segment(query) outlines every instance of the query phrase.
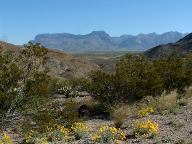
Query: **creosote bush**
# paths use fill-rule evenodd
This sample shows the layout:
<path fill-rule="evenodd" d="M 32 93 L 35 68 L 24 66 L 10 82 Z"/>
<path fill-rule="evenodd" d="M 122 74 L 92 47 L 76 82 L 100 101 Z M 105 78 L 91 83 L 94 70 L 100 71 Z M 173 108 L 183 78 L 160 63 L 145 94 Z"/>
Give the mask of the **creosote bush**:
<path fill-rule="evenodd" d="M 44 105 L 50 100 L 49 82 L 50 78 L 47 74 L 47 69 L 43 67 L 46 62 L 46 57 L 47 51 L 44 47 L 39 44 L 28 43 L 28 44 L 24 46 L 24 49 L 21 49 L 19 54 L 15 56 L 11 55 L 11 53 L 2 52 L 0 55 L 0 108 L 1 124 L 2 128 L 6 128 L 7 123 L 17 111 L 23 114 L 23 116 L 32 110 L 35 113 L 42 109 Z"/>
<path fill-rule="evenodd" d="M 191 86 L 192 80 L 192 56 L 190 55 L 185 58 L 179 56 L 175 54 L 173 54 L 167 57 L 163 57 L 158 59 L 149 59 L 141 55 L 129 55 L 124 56 L 117 62 L 115 74 L 109 74 L 100 70 L 92 72 L 90 76 L 90 80 L 89 85 L 90 83 L 89 91 L 98 101 L 104 103 L 108 108 L 120 102 L 129 102 L 129 103 L 140 100 L 148 96 L 156 97 L 160 96 L 164 93 L 169 93 L 175 90 L 180 94 L 184 93 L 187 87 Z"/>
<path fill-rule="evenodd" d="M 69 127 L 75 122 L 81 121 L 80 120 L 78 116 L 78 107 L 79 107 L 78 103 L 75 102 L 71 100 L 67 100 L 64 102 L 53 102 L 41 111 L 39 111 L 36 115 L 32 116 L 30 116 L 30 118 L 32 121 L 29 120 L 25 123 L 24 128 L 26 130 L 33 126 L 29 123 L 35 123 L 36 127 L 38 126 L 38 130 L 39 132 L 43 132 L 46 128 L 47 126 L 57 124 L 64 125 L 65 127 Z"/>

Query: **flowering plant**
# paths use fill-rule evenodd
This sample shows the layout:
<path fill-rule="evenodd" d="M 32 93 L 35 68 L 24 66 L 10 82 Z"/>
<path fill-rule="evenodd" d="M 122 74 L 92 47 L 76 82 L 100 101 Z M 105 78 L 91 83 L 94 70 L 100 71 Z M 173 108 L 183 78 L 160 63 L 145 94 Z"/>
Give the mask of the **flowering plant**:
<path fill-rule="evenodd" d="M 75 138 L 79 140 L 80 139 L 84 138 L 88 133 L 90 130 L 91 129 L 87 126 L 86 125 L 85 123 L 74 123 L 71 128 L 75 135 Z"/>
<path fill-rule="evenodd" d="M 153 108 L 149 107 L 145 107 L 147 108 L 141 108 L 138 112 L 138 116 L 141 117 L 145 117 L 149 116 L 149 114 L 154 112 Z"/>
<path fill-rule="evenodd" d="M 66 98 L 73 97 L 77 97 L 79 95 L 78 91 L 74 90 L 72 87 L 68 86 L 66 86 L 59 88 L 57 91 L 58 95 L 59 94 L 65 95 Z"/>
<path fill-rule="evenodd" d="M 159 132 L 159 125 L 155 122 L 154 122 L 149 119 L 142 121 L 136 121 L 135 125 L 134 126 L 134 132 L 136 137 L 141 137 L 145 138 L 152 137 L 156 136 Z"/>
<path fill-rule="evenodd" d="M 9 134 L 5 133 L 3 133 L 2 138 L 0 141 L 0 144 L 13 144 L 13 142 Z"/>
<path fill-rule="evenodd" d="M 92 141 L 102 143 L 108 143 L 113 140 L 113 141 L 120 140 L 122 141 L 125 140 L 126 137 L 124 132 L 121 130 L 114 127 L 104 126 L 100 128 L 99 128 L 98 132 L 94 133 L 92 136 Z"/>

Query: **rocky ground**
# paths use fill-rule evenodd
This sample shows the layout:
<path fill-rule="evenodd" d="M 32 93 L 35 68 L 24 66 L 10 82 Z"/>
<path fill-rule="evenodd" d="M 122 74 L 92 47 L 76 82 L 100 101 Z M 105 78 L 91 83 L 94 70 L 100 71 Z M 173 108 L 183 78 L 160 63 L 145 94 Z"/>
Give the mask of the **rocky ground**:
<path fill-rule="evenodd" d="M 144 118 L 136 118 L 132 116 L 128 117 L 124 123 L 122 128 L 124 132 L 128 133 L 127 140 L 122 143 L 133 144 L 182 144 L 192 144 L 192 98 L 189 98 L 186 106 L 182 106 L 180 107 L 172 113 L 164 114 L 165 115 L 161 114 L 150 115 L 150 119 L 154 121 L 159 124 L 159 128 L 160 132 L 159 133 L 155 138 L 151 139 L 143 139 L 135 138 L 133 135 L 133 130 L 132 125 L 135 121 L 136 120 L 140 120 Z M 92 119 L 91 120 L 87 120 L 86 123 L 93 131 L 104 125 L 114 126 L 114 122 L 110 120 Z M 79 140 L 81 141 L 76 141 L 73 143 L 78 144 L 83 144 L 86 142 Z"/>
<path fill-rule="evenodd" d="M 131 124 L 136 120 L 130 116 L 124 123 L 123 128 L 126 133 L 128 133 L 128 138 L 126 142 L 124 143 L 133 144 L 133 143 L 140 144 L 152 144 L 156 143 L 161 144 L 191 144 L 192 142 L 192 98 L 189 98 L 187 106 L 180 107 L 175 113 L 171 113 L 163 115 L 161 114 L 150 115 L 150 119 L 158 123 L 159 125 L 160 132 L 158 136 L 152 139 L 137 139 L 133 137 L 132 138 L 133 132 L 134 131 L 130 128 Z M 94 120 L 90 120 L 86 121 L 86 124 L 91 127 L 91 128 L 96 129 L 102 125 L 113 125 L 113 121 L 102 120 L 98 119 L 92 119 Z"/>
<path fill-rule="evenodd" d="M 154 138 L 152 139 L 143 139 L 135 138 L 133 135 L 133 131 L 132 124 L 135 120 L 139 120 L 143 118 L 136 118 L 130 115 L 126 120 L 123 125 L 122 127 L 123 131 L 127 133 L 127 140 L 122 143 L 133 144 L 183 144 L 192 144 L 192 98 L 189 98 L 187 104 L 188 105 L 182 106 L 174 112 L 172 113 L 164 114 L 166 115 L 158 114 L 150 115 L 150 119 L 154 121 L 159 124 L 160 133 Z M 88 125 L 93 131 L 104 125 L 114 126 L 114 122 L 110 120 L 94 119 L 90 119 L 85 121 L 86 125 Z M 20 140 L 19 134 L 15 134 L 11 136 L 14 137 L 14 143 L 18 143 Z M 72 143 L 76 144 L 85 144 L 85 141 L 79 140 Z"/>

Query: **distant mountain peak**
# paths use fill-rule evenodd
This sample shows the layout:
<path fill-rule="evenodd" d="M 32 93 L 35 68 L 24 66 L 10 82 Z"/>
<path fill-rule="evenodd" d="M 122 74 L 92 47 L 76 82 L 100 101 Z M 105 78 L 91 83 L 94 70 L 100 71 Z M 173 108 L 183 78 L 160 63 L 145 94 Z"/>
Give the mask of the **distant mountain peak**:
<path fill-rule="evenodd" d="M 103 36 L 110 37 L 109 34 L 108 34 L 104 31 L 94 31 L 89 34 L 87 35 L 99 36 Z"/>
<path fill-rule="evenodd" d="M 108 35 L 105 31 L 93 31 L 89 34 L 107 34 Z"/>
<path fill-rule="evenodd" d="M 153 32 L 154 33 L 143 34 L 145 33 L 140 33 L 136 36 L 144 36 L 149 35 L 147 36 L 152 35 L 150 36 L 155 35 L 159 35 L 157 33 Z"/>

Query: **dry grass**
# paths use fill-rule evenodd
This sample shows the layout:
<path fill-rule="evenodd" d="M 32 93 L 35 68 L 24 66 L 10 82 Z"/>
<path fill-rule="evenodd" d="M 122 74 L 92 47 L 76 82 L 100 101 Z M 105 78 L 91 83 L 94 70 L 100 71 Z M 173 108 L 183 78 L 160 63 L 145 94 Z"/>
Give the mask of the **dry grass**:
<path fill-rule="evenodd" d="M 190 87 L 186 89 L 185 98 L 189 98 L 192 97 L 192 87 Z"/>
<path fill-rule="evenodd" d="M 167 112 L 171 112 L 175 111 L 175 110 L 177 106 L 177 93 L 174 91 L 169 94 L 165 95 L 164 95 L 155 99 L 151 101 L 149 105 L 153 107 L 157 112 L 164 113 L 165 111 Z"/>
<path fill-rule="evenodd" d="M 118 105 L 113 107 L 110 115 L 111 115 L 112 120 L 114 120 L 115 127 L 119 128 L 120 127 L 124 124 L 123 123 L 130 114 L 131 112 L 130 106 L 129 106 L 125 104 L 120 104 L 122 105 Z"/>

